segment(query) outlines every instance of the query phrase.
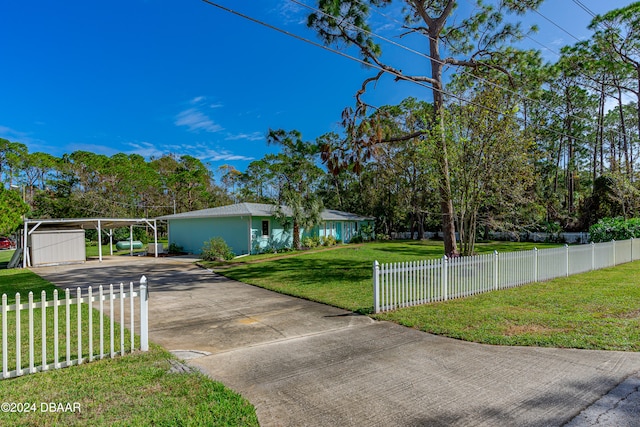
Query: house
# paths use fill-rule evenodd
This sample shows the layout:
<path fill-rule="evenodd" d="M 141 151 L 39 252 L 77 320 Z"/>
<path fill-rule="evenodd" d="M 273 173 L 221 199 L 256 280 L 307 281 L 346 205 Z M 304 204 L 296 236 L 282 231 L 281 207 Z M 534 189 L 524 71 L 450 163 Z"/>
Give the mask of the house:
<path fill-rule="evenodd" d="M 197 254 L 201 253 L 204 242 L 214 237 L 222 237 L 236 255 L 253 254 L 272 249 L 290 248 L 292 244 L 292 229 L 287 229 L 276 219 L 276 205 L 253 203 L 240 203 L 236 204 L 159 217 L 158 220 L 166 220 L 168 224 L 169 243 L 178 245 L 186 252 Z M 350 213 L 326 209 L 321 213 L 322 223 L 310 230 L 301 230 L 302 237 L 313 236 L 324 237 L 331 236 L 347 244 L 360 230 L 363 225 L 373 223 L 373 218 L 365 217 Z M 283 212 L 290 213 L 287 207 L 282 207 Z"/>

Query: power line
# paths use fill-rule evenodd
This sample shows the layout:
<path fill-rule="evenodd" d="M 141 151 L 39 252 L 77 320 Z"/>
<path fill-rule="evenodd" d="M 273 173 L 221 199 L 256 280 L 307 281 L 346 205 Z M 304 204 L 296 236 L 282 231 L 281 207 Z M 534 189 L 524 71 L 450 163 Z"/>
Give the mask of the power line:
<path fill-rule="evenodd" d="M 400 43 L 391 40 L 383 36 L 345 21 L 345 25 L 354 29 L 362 31 L 366 34 L 401 48 L 409 52 L 438 63 L 445 66 L 449 64 L 444 61 L 434 58 L 427 54 L 418 51 Z M 461 74 L 470 76 L 475 79 L 489 84 L 495 87 L 515 95 L 521 99 L 530 101 L 542 106 L 547 107 L 541 100 L 534 99 L 505 87 L 504 86 L 471 73 L 465 69 L 462 69 Z M 325 16 L 337 20 L 337 17 L 297 0 L 290 0 L 291 2 Z M 602 94 L 606 97 L 615 98 L 600 89 L 583 83 L 582 85 L 590 89 Z M 385 18 L 395 22 L 408 29 L 404 24 L 396 19 L 389 16 L 378 11 L 374 8 L 373 10 Z M 558 25 L 545 16 L 539 13 L 544 18 L 558 26 Z M 582 118 L 573 114 L 564 114 L 573 117 Z M 563 118 L 562 114 L 553 112 L 557 116 Z M 424 34 L 429 40 L 434 40 L 433 38 Z M 631 136 L 616 132 L 621 136 Z M 363 5 L 365 5 L 359 0 L 354 0 Z M 487 64 L 483 64 L 491 68 L 495 68 Z M 603 125 L 598 124 L 597 127 L 603 127 Z M 527 37 L 534 41 L 535 40 L 527 35 Z M 535 41 L 544 47 L 547 46 Z M 578 38 L 572 35 L 571 37 Z"/>
<path fill-rule="evenodd" d="M 579 6 L 581 8 L 588 14 L 595 18 L 597 15 L 583 3 L 579 0 L 573 0 L 573 2 Z"/>
<path fill-rule="evenodd" d="M 214 2 L 211 0 L 202 0 L 203 2 L 227 12 L 248 20 L 276 31 L 304 42 L 359 63 L 367 67 L 373 68 L 385 73 L 393 75 L 398 79 L 410 82 L 426 88 L 474 105 L 473 101 L 470 101 L 455 94 L 436 87 L 427 83 L 415 80 L 394 70 L 386 68 L 376 64 L 370 63 L 361 59 L 313 41 L 257 19 Z M 478 104 L 474 104 L 479 107 L 488 108 Z M 495 109 L 491 111 L 500 114 Z"/>
<path fill-rule="evenodd" d="M 394 75 L 397 79 L 411 82 L 417 85 L 443 94 L 464 102 L 497 114 L 501 114 L 499 111 L 464 98 L 460 96 L 442 89 L 437 88 L 424 82 L 418 81 L 399 73 L 395 70 L 365 61 L 361 59 L 321 44 L 308 39 L 258 19 L 216 3 L 211 0 L 201 0 L 204 2 L 219 9 L 268 28 L 296 39 L 336 54 L 371 68 L 377 69 L 383 73 Z M 570 135 L 551 129 L 552 132 L 559 136 L 567 137 L 590 145 L 590 141 L 585 141 Z M 502 86 L 497 86 L 505 90 L 507 89 Z M 559 113 L 553 113 L 561 117 Z M 473 77 L 480 79 L 477 75 Z M 295 2 L 299 4 L 296 0 L 291 0 Z M 418 53 L 423 56 L 426 54 Z M 530 99 L 533 101 L 540 102 L 536 100 Z"/>

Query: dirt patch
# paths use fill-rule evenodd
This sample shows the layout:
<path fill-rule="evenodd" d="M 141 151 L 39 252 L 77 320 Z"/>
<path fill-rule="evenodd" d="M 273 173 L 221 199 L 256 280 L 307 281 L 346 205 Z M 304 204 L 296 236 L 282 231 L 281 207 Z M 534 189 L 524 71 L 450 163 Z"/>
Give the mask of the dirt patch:
<path fill-rule="evenodd" d="M 611 316 L 610 317 L 625 319 L 635 319 L 640 318 L 640 309 L 637 309 L 632 311 L 624 313 L 621 313 L 617 315 Z"/>
<path fill-rule="evenodd" d="M 529 334 L 546 335 L 550 335 L 556 333 L 567 332 L 567 329 L 554 328 L 550 328 L 542 325 L 532 324 L 527 324 L 525 325 L 509 325 L 503 333 L 506 336 L 513 336 Z"/>

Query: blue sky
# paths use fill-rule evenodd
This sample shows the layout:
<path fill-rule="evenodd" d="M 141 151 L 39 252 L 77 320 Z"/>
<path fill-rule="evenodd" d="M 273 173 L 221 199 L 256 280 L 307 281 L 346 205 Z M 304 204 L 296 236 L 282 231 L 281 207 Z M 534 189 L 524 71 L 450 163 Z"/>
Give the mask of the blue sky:
<path fill-rule="evenodd" d="M 366 77 L 373 75 L 360 64 L 230 14 L 198 0 L 116 0 L 105 2 L 70 0 L 60 1 L 4 1 L 0 7 L 3 24 L 0 42 L 0 136 L 27 145 L 30 152 L 42 151 L 58 156 L 80 149 L 108 155 L 120 152 L 157 157 L 168 153 L 193 155 L 208 163 L 215 172 L 220 165 L 229 164 L 243 171 L 249 162 L 277 149 L 266 145 L 265 134 L 269 128 L 299 129 L 309 141 L 328 131 L 338 130 L 341 111 L 354 103 L 354 94 Z M 221 4 L 313 40 L 318 40 L 305 26 L 306 9 L 288 0 L 219 0 Z M 587 38 L 590 16 L 571 0 L 547 0 L 539 11 L 578 38 Z M 399 84 L 388 81 L 381 82 L 367 99 L 375 104 L 395 104 L 409 95 L 429 100 L 429 90 L 406 83 Z M 553 50 L 576 41 L 538 14 L 529 14 L 525 20 L 541 27 L 533 39 Z M 596 14 L 632 3 L 618 0 L 581 0 Z M 404 57 L 408 66 L 421 67 L 425 59 L 383 44 L 386 53 Z M 394 20 L 378 15 L 375 31 L 386 35 Z M 544 53 L 549 60 L 556 59 L 552 52 Z M 461 7 L 469 7 L 468 0 L 461 0 Z"/>

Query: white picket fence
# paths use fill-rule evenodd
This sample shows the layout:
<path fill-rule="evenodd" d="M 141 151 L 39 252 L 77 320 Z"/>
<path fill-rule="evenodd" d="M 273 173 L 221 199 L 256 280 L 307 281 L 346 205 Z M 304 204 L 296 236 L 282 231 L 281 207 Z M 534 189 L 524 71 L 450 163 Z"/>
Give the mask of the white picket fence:
<path fill-rule="evenodd" d="M 129 285 L 127 290 L 122 282 L 114 294 L 114 285 L 109 285 L 106 290 L 101 284 L 96 295 L 93 291 L 92 287 L 88 287 L 86 296 L 82 296 L 82 289 L 77 287 L 75 299 L 69 289 L 64 290 L 64 299 L 58 299 L 58 290 L 53 291 L 53 300 L 47 301 L 46 291 L 42 291 L 40 303 L 35 301 L 33 293 L 29 291 L 27 303 L 21 303 L 20 294 L 16 294 L 15 304 L 7 305 L 7 294 L 2 295 L 2 378 L 5 379 L 52 369 L 58 369 L 108 357 L 125 354 L 125 314 L 129 316 L 129 342 L 128 351 L 135 350 L 135 313 L 134 298 L 139 298 L 139 322 L 140 350 L 148 352 L 148 293 L 146 276 L 142 276 L 138 292 L 135 292 L 133 281 Z M 22 320 L 24 313 L 28 313 L 28 363 L 23 359 Z M 9 318 L 15 325 L 15 340 L 9 347 L 8 332 Z M 40 309 L 40 334 L 36 337 L 34 310 Z M 83 331 L 82 316 L 83 307 L 87 307 L 88 325 Z M 35 357 L 37 350 L 34 342 L 36 338 L 40 339 L 40 361 L 36 362 Z M 116 332 L 116 320 L 119 316 L 119 346 L 115 344 Z M 15 369 L 9 371 L 9 355 L 15 356 Z M 77 351 L 72 360 L 71 345 L 73 337 L 76 341 Z M 76 333 L 72 335 L 72 311 L 75 311 Z M 108 322 L 108 351 L 105 351 L 106 340 L 105 335 L 105 321 Z M 94 339 L 99 339 L 99 351 L 94 353 Z M 53 326 L 53 336 L 47 336 L 47 326 Z M 48 317 L 50 307 L 53 313 L 53 325 Z M 94 322 L 100 329 L 95 337 Z M 60 306 L 64 307 L 64 314 L 59 316 Z M 98 319 L 94 319 L 94 308 L 97 312 Z M 105 300 L 108 306 L 105 313 Z M 61 350 L 65 352 L 64 356 L 60 355 Z"/>
<path fill-rule="evenodd" d="M 382 264 L 375 260 L 373 268 L 374 311 L 377 313 L 415 305 L 464 297 L 486 292 L 518 286 L 528 283 L 548 280 L 612 266 L 640 259 L 640 239 L 631 239 L 623 241 L 574 246 L 567 246 L 549 249 L 487 254 L 475 256 L 416 261 Z"/>

